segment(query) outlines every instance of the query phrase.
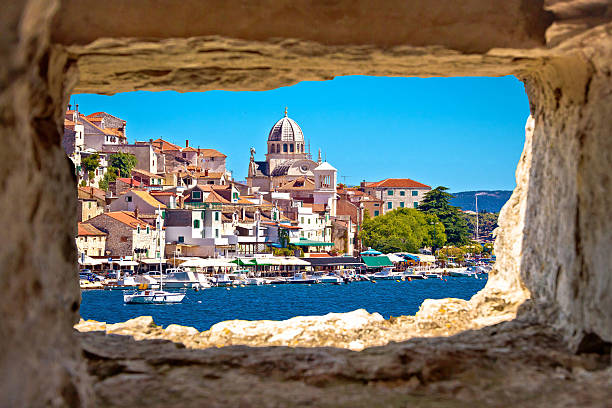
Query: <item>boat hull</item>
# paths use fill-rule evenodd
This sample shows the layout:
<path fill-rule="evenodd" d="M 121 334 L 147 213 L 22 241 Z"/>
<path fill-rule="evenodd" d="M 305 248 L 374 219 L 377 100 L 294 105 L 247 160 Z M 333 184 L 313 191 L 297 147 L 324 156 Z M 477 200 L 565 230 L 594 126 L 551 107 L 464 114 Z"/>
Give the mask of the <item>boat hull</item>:
<path fill-rule="evenodd" d="M 130 294 L 124 294 L 124 302 L 127 304 L 158 304 L 175 303 L 179 303 L 183 301 L 185 294 L 181 293 L 168 293 L 170 292 L 160 293 L 147 294 L 140 292 L 142 293 Z"/>

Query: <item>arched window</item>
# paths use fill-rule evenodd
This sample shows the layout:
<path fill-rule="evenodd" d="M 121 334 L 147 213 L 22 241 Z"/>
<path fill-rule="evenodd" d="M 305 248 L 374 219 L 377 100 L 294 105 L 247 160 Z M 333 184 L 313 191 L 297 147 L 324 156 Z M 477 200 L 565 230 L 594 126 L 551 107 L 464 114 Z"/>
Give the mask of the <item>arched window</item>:
<path fill-rule="evenodd" d="M 294 151 L 294 144 L 290 144 L 290 152 L 293 153 Z"/>
<path fill-rule="evenodd" d="M 275 147 L 275 145 L 271 144 L 273 145 L 270 145 L 269 153 L 274 153 Z"/>
<path fill-rule="evenodd" d="M 287 144 L 283 144 L 283 152 L 286 153 L 288 152 L 288 146 Z"/>

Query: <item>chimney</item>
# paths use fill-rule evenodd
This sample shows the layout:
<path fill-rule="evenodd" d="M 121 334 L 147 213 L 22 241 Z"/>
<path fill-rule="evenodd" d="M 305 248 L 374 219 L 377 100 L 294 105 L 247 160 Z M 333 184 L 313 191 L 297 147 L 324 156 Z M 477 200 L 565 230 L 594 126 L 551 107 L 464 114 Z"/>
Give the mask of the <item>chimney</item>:
<path fill-rule="evenodd" d="M 75 106 L 75 109 L 78 113 L 79 109 L 79 105 L 77 103 Z"/>
<path fill-rule="evenodd" d="M 152 146 L 153 144 L 153 139 L 151 138 L 150 137 L 149 142 Z"/>
<path fill-rule="evenodd" d="M 187 138 L 186 143 L 186 147 L 189 147 L 189 141 Z"/>
<path fill-rule="evenodd" d="M 71 110 L 72 109 L 72 105 L 70 104 L 68 104 L 68 110 Z"/>
<path fill-rule="evenodd" d="M 134 216 L 137 220 L 139 216 L 138 212 L 138 208 L 135 208 L 134 211 Z"/>

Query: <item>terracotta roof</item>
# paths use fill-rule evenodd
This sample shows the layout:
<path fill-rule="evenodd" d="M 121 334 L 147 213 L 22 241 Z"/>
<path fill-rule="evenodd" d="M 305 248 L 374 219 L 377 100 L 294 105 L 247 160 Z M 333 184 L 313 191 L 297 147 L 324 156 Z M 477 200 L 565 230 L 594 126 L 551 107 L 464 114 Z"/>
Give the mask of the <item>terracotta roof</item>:
<path fill-rule="evenodd" d="M 231 202 L 224 198 L 214 190 L 211 190 L 211 191 L 204 202 L 211 203 L 218 203 L 227 204 Z"/>
<path fill-rule="evenodd" d="M 189 146 L 190 147 L 186 147 L 182 149 L 182 152 L 197 152 L 197 149 L 194 148 Z"/>
<path fill-rule="evenodd" d="M 103 129 L 96 125 L 91 119 L 86 116 L 82 114 L 81 113 L 80 118 L 83 120 L 87 122 L 96 129 L 105 134 L 107 134 L 123 138 L 126 138 L 123 134 L 113 129 L 114 128 Z"/>
<path fill-rule="evenodd" d="M 160 196 L 171 196 L 169 195 L 175 196 L 176 194 L 176 193 L 169 191 L 165 191 L 153 190 L 149 192 L 151 195 L 155 196 L 159 195 Z"/>
<path fill-rule="evenodd" d="M 136 229 L 138 225 L 142 228 L 146 228 L 148 225 L 151 229 L 155 229 L 154 227 L 142 220 L 135 218 L 133 212 L 125 211 L 117 211 L 115 212 L 108 212 L 103 214 L 114 219 L 124 224 L 129 226 L 134 229 Z"/>
<path fill-rule="evenodd" d="M 126 123 L 126 121 L 118 117 L 113 115 L 106 112 L 100 111 L 101 112 L 96 112 L 86 116 L 89 118 L 94 118 L 102 115 L 106 115 L 121 121 L 124 123 Z"/>
<path fill-rule="evenodd" d="M 432 187 L 407 178 L 402 179 L 389 178 L 378 182 L 369 183 L 365 186 L 373 188 L 381 187 L 398 188 L 426 188 L 430 189 Z"/>
<path fill-rule="evenodd" d="M 220 152 L 214 149 L 198 149 L 198 153 L 203 156 L 206 157 L 219 157 L 226 158 L 227 156 Z"/>
<path fill-rule="evenodd" d="M 97 229 L 97 228 L 90 224 L 78 222 L 78 231 L 77 235 L 80 236 L 106 236 L 107 234 Z"/>
<path fill-rule="evenodd" d="M 144 175 L 148 177 L 163 178 L 163 176 L 152 173 L 148 171 L 141 169 L 137 169 L 136 168 L 132 169 L 132 173 L 133 172 Z"/>
<path fill-rule="evenodd" d="M 199 172 L 201 173 L 194 173 L 193 177 L 195 177 L 201 179 L 220 179 L 223 175 L 223 173 L 219 172 L 209 172 L 207 176 L 204 172 Z"/>
<path fill-rule="evenodd" d="M 64 126 L 73 126 L 76 124 L 73 121 L 66 119 L 64 121 Z"/>
<path fill-rule="evenodd" d="M 136 186 L 136 187 L 140 186 L 141 183 L 139 181 L 129 178 L 117 178 L 116 180 L 122 181 L 123 182 L 132 186 Z"/>
<path fill-rule="evenodd" d="M 239 197 L 239 200 L 236 202 L 239 204 L 248 204 L 252 205 L 256 204 L 242 197 Z"/>
<path fill-rule="evenodd" d="M 136 195 L 148 204 L 152 206 L 153 207 L 158 208 L 156 207 L 166 208 L 166 205 L 162 203 L 153 197 L 149 192 L 142 190 L 129 190 Z"/>
<path fill-rule="evenodd" d="M 294 180 L 288 182 L 282 185 L 277 188 L 278 191 L 285 190 L 314 190 L 315 186 L 314 180 L 306 177 L 299 177 Z"/>
<path fill-rule="evenodd" d="M 163 151 L 180 151 L 181 147 L 172 143 L 166 141 L 160 138 L 157 139 L 153 141 L 153 145 L 154 144 Z"/>
<path fill-rule="evenodd" d="M 88 186 L 84 187 L 78 187 L 78 199 L 97 199 L 105 202 L 106 192 L 103 190 L 95 187 Z"/>

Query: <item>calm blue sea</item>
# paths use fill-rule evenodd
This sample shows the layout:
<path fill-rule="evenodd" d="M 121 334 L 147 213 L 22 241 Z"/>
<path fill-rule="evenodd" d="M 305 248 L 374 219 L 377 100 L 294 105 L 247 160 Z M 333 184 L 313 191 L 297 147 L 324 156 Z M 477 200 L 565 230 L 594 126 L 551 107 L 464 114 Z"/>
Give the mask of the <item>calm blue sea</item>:
<path fill-rule="evenodd" d="M 301 315 L 322 315 L 331 312 L 347 312 L 364 307 L 370 313 L 377 312 L 385 317 L 415 314 L 423 301 L 428 298 L 444 298 L 449 297 L 469 299 L 486 284 L 486 275 L 481 275 L 481 279 L 448 277 L 446 281 L 434 279 L 398 282 L 394 281 L 358 282 L 342 285 L 272 285 L 231 288 L 212 288 L 197 292 L 189 290 L 183 303 L 166 305 L 124 305 L 121 291 L 88 290 L 82 292 L 81 316 L 85 319 L 90 319 L 111 323 L 121 322 L 137 316 L 151 315 L 156 323 L 165 327 L 172 323 L 194 327 L 201 331 L 209 329 L 215 323 L 232 319 L 255 320 L 282 320 Z"/>

